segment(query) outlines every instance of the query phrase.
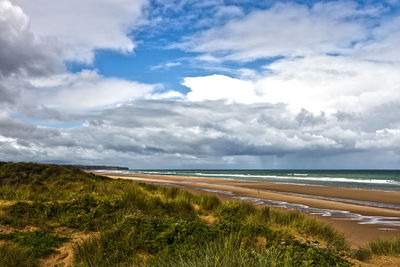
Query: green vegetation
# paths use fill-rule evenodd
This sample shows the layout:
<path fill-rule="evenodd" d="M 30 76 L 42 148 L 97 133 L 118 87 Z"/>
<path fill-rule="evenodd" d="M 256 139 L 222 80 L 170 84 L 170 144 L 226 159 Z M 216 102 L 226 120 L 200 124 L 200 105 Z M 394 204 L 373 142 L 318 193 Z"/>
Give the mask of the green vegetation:
<path fill-rule="evenodd" d="M 37 266 L 37 261 L 33 254 L 32 250 L 26 247 L 22 247 L 16 244 L 11 242 L 7 242 L 7 243 L 0 245 L 0 267 L 19 266 L 23 266 L 30 267 Z"/>
<path fill-rule="evenodd" d="M 239 201 L 221 201 L 213 195 L 191 193 L 173 188 L 140 183 L 124 180 L 114 180 L 67 167 L 27 163 L 5 163 L 0 166 L 0 224 L 13 230 L 9 233 L 0 235 L 0 266 L 34 266 L 68 241 L 73 242 L 74 266 L 81 266 L 293 266 L 353 266 L 345 257 L 351 254 L 343 235 L 315 219 L 295 211 L 283 211 L 266 207 L 257 207 L 250 203 Z M 59 233 L 60 228 L 79 233 L 87 238 L 75 239 L 67 233 Z"/>
<path fill-rule="evenodd" d="M 370 258 L 374 255 L 395 256 L 400 257 L 400 239 L 392 239 L 390 240 L 379 240 L 372 242 L 370 242 L 368 246 L 365 248 L 358 250 L 355 254 L 356 258 L 360 259 L 361 260 L 365 260 Z"/>
<path fill-rule="evenodd" d="M 21 233 L 4 234 L 0 235 L 0 240 L 11 240 L 15 242 L 19 247 L 23 247 L 29 249 L 33 256 L 37 258 L 45 257 L 49 255 L 54 252 L 54 248 L 58 248 L 65 242 L 69 240 L 68 238 L 61 238 L 56 235 L 52 235 L 46 232 L 37 230 L 36 231 Z"/>

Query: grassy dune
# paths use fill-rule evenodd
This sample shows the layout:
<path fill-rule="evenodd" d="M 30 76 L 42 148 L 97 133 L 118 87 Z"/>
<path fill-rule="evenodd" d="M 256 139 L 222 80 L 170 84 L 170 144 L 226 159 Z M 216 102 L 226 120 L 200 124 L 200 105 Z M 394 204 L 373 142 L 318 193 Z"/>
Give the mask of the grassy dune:
<path fill-rule="evenodd" d="M 125 180 L 115 180 L 86 173 L 76 169 L 59 166 L 28 163 L 9 163 L 0 165 L 0 266 L 28 266 L 49 265 L 49 259 L 57 256 L 63 248 L 71 247 L 72 260 L 60 262 L 77 266 L 278 266 L 352 266 L 351 257 L 367 258 L 376 253 L 382 254 L 399 255 L 399 250 L 386 245 L 374 250 L 373 246 L 354 252 L 350 250 L 343 235 L 315 219 L 297 212 L 290 212 L 264 207 L 257 207 L 250 203 L 238 201 L 221 201 L 215 196 L 204 194 L 194 194 L 173 188 L 137 183 Z"/>

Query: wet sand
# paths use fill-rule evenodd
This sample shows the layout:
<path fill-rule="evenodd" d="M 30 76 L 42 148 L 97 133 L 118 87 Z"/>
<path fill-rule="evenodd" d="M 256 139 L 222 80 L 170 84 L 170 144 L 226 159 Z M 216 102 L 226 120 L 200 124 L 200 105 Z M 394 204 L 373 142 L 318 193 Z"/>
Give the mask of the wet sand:
<path fill-rule="evenodd" d="M 270 183 L 266 182 L 229 180 L 199 177 L 187 177 L 156 175 L 123 174 L 109 173 L 96 173 L 114 178 L 129 179 L 141 182 L 146 182 L 174 186 L 193 191 L 213 193 L 225 198 L 233 198 L 246 200 L 261 204 L 290 209 L 296 209 L 316 216 L 345 233 L 348 240 L 356 248 L 364 245 L 370 241 L 382 238 L 400 237 L 400 192 L 390 192 L 375 190 L 355 189 L 320 186 L 314 186 Z"/>

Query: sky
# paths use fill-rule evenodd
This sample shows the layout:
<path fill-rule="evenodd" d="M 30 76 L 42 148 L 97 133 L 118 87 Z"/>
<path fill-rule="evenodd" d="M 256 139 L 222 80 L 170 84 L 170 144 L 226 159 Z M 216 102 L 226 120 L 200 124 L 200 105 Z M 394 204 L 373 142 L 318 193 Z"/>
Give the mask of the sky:
<path fill-rule="evenodd" d="M 319 1 L 215 0 L 0 0 L 0 161 L 27 161 L 68 164 L 116 165 L 139 169 L 227 168 L 232 169 L 310 168 L 333 169 L 398 169 L 400 165 L 400 0 Z"/>

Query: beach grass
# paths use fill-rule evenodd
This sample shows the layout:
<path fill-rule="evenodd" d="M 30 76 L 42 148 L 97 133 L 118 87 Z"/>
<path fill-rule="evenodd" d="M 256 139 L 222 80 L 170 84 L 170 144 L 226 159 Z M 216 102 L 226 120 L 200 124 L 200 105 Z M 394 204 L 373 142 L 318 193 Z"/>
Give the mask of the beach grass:
<path fill-rule="evenodd" d="M 360 249 L 355 252 L 355 257 L 360 260 L 365 260 L 369 259 L 374 256 L 378 255 L 379 256 L 393 256 L 400 257 L 400 238 L 395 238 L 393 239 L 389 239 L 385 240 L 383 239 L 375 241 L 370 242 L 366 247 Z"/>
<path fill-rule="evenodd" d="M 242 201 L 222 201 L 214 195 L 206 194 L 195 194 L 175 188 L 103 177 L 70 168 L 59 166 L 28 163 L 8 163 L 0 167 L 0 223 L 10 232 L 1 236 L 0 258 L 5 255 L 3 261 L 7 263 L 17 260 L 26 261 L 22 266 L 33 266 L 39 262 L 40 264 L 59 247 L 69 242 L 73 242 L 74 266 L 280 266 L 353 266 L 348 259 L 351 254 L 348 244 L 342 234 L 314 218 L 295 211 L 287 211 L 261 206 Z M 88 238 L 75 239 L 57 229 L 63 227 Z"/>
<path fill-rule="evenodd" d="M 38 265 L 37 260 L 31 248 L 20 246 L 12 242 L 8 242 L 0 245 L 0 267 L 20 266 L 33 267 Z"/>
<path fill-rule="evenodd" d="M 29 232 L 19 232 L 7 234 L 0 234 L 0 240 L 9 240 L 16 244 L 20 247 L 22 247 L 32 250 L 30 251 L 35 258 L 40 258 L 45 257 L 51 254 L 55 251 L 54 248 L 58 248 L 65 242 L 69 240 L 68 238 L 63 238 L 56 235 L 53 235 L 47 232 L 38 230 L 36 230 Z"/>

